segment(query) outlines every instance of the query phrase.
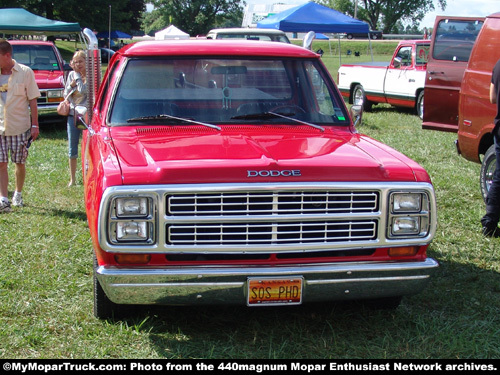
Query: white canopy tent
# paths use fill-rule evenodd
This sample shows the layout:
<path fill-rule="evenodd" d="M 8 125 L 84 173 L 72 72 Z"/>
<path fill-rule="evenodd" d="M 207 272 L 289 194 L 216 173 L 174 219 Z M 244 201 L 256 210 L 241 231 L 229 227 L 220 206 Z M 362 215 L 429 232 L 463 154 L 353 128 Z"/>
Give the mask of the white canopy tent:
<path fill-rule="evenodd" d="M 186 33 L 179 29 L 175 26 L 171 25 L 166 28 L 162 30 L 155 33 L 155 40 L 177 39 L 188 39 L 190 38 L 189 34 Z"/>

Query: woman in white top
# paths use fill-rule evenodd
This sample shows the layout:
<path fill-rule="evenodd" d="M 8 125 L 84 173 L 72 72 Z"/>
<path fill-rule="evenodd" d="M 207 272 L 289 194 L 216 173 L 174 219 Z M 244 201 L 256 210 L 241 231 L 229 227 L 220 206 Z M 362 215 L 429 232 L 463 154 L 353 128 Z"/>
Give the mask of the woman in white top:
<path fill-rule="evenodd" d="M 75 184 L 75 178 L 78 153 L 78 148 L 81 131 L 74 126 L 74 107 L 77 105 L 87 106 L 87 94 L 86 71 L 86 57 L 85 52 L 80 50 L 75 52 L 70 64 L 73 69 L 69 74 L 66 83 L 64 91 L 64 98 L 72 91 L 74 92 L 67 98 L 70 103 L 70 111 L 67 122 L 68 142 L 68 150 L 70 173 L 70 180 L 68 186 L 71 186 Z"/>

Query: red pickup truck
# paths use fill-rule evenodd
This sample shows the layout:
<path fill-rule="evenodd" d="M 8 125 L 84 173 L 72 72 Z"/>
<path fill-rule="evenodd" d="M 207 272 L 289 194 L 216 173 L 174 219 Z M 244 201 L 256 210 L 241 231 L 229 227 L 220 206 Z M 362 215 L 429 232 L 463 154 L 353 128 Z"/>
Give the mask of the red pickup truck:
<path fill-rule="evenodd" d="M 239 304 L 253 306 L 293 305 L 312 301 L 370 299 L 397 306 L 402 296 L 422 291 L 438 264 L 426 254 L 436 228 L 436 201 L 430 178 L 420 165 L 382 143 L 358 133 L 341 96 L 318 54 L 292 44 L 265 42 L 195 40 L 140 42 L 124 47 L 113 55 L 99 91 L 92 109 L 77 108 L 81 114 L 78 126 L 85 126 L 82 147 L 85 204 L 95 258 L 94 281 L 94 314 L 102 319 L 113 315 L 117 307 L 124 304 L 201 305 L 208 304 Z"/>
<path fill-rule="evenodd" d="M 57 115 L 56 109 L 58 105 L 63 99 L 64 82 L 66 73 L 71 71 L 71 67 L 65 62 L 56 46 L 51 42 L 35 40 L 10 40 L 9 42 L 13 48 L 13 58 L 18 62 L 28 66 L 34 71 L 36 81 L 42 95 L 37 99 L 38 111 L 42 121 L 52 117 L 62 119 L 62 117 Z"/>
<path fill-rule="evenodd" d="M 424 102 L 424 87 L 428 54 L 430 44 L 430 40 L 408 40 L 399 42 L 390 62 L 375 62 L 356 65 L 342 65 L 338 71 L 338 87 L 344 97 L 348 98 L 349 103 L 362 104 L 365 110 L 370 110 L 373 104 L 384 103 L 399 107 L 414 108 L 416 114 L 422 118 Z"/>

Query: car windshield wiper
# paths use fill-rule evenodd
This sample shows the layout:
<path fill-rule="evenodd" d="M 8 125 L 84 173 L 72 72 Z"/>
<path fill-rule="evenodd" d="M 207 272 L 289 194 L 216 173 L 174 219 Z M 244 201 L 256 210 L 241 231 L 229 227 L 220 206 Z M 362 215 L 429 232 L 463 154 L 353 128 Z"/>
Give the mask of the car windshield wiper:
<path fill-rule="evenodd" d="M 177 122 L 178 121 L 194 124 L 200 125 L 219 130 L 222 130 L 219 126 L 212 124 L 206 123 L 199 121 L 174 116 L 165 114 L 157 114 L 159 115 L 147 116 L 137 117 L 131 118 L 127 120 L 128 123 L 133 122 L 156 121 L 163 121 L 168 120 Z"/>
<path fill-rule="evenodd" d="M 277 117 L 282 118 L 318 129 L 324 132 L 325 129 L 321 126 L 304 121 L 300 120 L 290 117 L 296 115 L 293 112 L 284 114 L 269 111 L 266 112 L 234 116 L 230 119 L 246 119 L 250 120 L 259 119 L 268 119 Z"/>

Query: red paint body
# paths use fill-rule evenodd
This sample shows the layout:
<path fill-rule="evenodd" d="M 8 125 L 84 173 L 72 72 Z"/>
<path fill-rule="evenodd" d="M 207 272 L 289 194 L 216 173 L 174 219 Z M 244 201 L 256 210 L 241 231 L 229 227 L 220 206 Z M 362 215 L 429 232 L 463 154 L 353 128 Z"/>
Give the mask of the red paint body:
<path fill-rule="evenodd" d="M 180 271 L 197 267 L 251 267 L 260 272 L 268 266 L 326 265 L 330 262 L 402 262 L 409 264 L 428 261 L 426 250 L 435 228 L 435 204 L 429 176 L 420 165 L 390 147 L 357 132 L 350 119 L 340 94 L 317 54 L 303 48 L 283 43 L 207 41 L 200 40 L 185 42 L 156 42 L 132 44 L 114 54 L 102 83 L 94 109 L 90 131 L 83 132 L 82 157 L 87 217 L 99 270 L 105 272 L 133 267 L 147 273 L 148 268 L 164 271 L 173 267 Z M 270 243 L 259 249 L 259 243 L 240 247 L 225 242 L 231 235 L 221 235 L 221 245 L 168 245 L 175 235 L 169 232 L 169 227 L 184 219 L 168 215 L 171 196 L 193 189 L 202 194 L 216 194 L 227 187 L 235 192 L 258 189 L 257 197 L 270 191 L 280 194 L 293 190 L 288 199 L 295 199 L 296 189 L 302 189 L 307 195 L 313 184 L 316 190 L 359 187 L 365 190 L 380 188 L 379 202 L 374 210 L 380 220 L 375 231 L 385 236 L 386 214 L 386 187 L 406 186 L 410 191 L 421 186 L 430 201 L 431 218 L 428 235 L 416 240 L 406 241 L 396 238 L 392 241 L 373 240 L 358 247 L 348 242 L 336 249 L 350 249 L 337 252 L 325 251 L 324 243 L 315 245 L 305 240 L 303 247 L 280 241 L 279 233 L 275 238 L 276 248 Z M 222 102 L 230 111 L 244 105 L 237 94 L 243 79 L 263 79 L 274 82 L 278 73 L 258 71 L 259 61 L 271 58 L 287 62 L 308 61 L 315 66 L 307 71 L 315 79 L 312 85 L 318 85 L 317 74 L 323 78 L 322 92 L 334 98 L 335 115 L 315 128 L 309 124 L 277 119 L 246 120 L 233 116 L 222 122 L 212 122 L 218 129 L 199 124 L 174 123 L 160 120 L 134 120 L 132 114 L 126 122 L 114 123 L 113 105 L 129 95 L 141 101 L 143 110 L 151 88 L 126 90 L 127 81 L 119 81 L 140 59 L 185 57 L 182 84 L 193 84 L 190 98 L 207 89 L 199 86 L 204 74 L 216 73 L 219 67 L 209 68 L 214 61 L 228 56 L 246 61 L 245 69 L 233 68 L 225 77 L 232 85 L 222 79 L 214 83 L 213 96 L 218 96 L 223 82 L 229 87 Z M 115 233 L 108 229 L 107 219 L 114 216 L 115 207 L 107 207 L 106 195 L 130 186 L 130 195 L 151 190 L 151 199 L 159 202 L 153 213 L 161 219 L 155 230 L 161 233 L 165 224 L 166 239 L 153 236 L 155 244 L 146 246 L 129 246 L 123 251 L 113 244 L 104 244 Z M 118 263 L 115 255 L 133 253 L 150 253 L 150 259 L 146 264 L 126 265 Z M 321 94 L 316 102 L 311 95 L 293 94 L 290 100 L 306 97 L 313 111 L 326 112 Z M 296 218 L 305 228 L 315 220 L 315 210 L 323 205 L 313 205 Z M 287 211 L 279 211 L 280 201 L 274 200 L 274 208 L 261 206 L 264 211 L 277 210 L 268 217 L 278 227 Z M 245 216 L 237 215 L 224 211 L 221 227 L 241 223 Z M 388 248 L 407 245 L 416 247 L 412 255 L 389 255 Z M 192 110 L 193 102 L 189 100 L 171 100 L 177 112 Z M 201 59 L 204 70 L 191 75 L 188 63 L 190 58 Z M 310 84 L 300 71 L 289 81 L 302 89 Z M 176 86 L 155 93 L 157 100 L 174 94 L 180 95 Z M 204 112 L 220 109 L 221 101 L 205 101 Z M 166 67 L 169 60 L 148 60 L 151 67 Z M 218 224 L 218 213 L 206 225 Z M 206 216 L 200 212 L 200 222 L 191 225 L 202 225 Z M 256 216 L 249 216 L 249 225 L 255 224 Z M 223 203 L 231 210 L 231 197 Z M 165 190 L 174 192 L 156 194 Z M 298 110 L 294 117 L 301 118 Z M 208 207 L 218 208 L 218 203 Z M 294 206 L 293 210 L 304 210 Z"/>

